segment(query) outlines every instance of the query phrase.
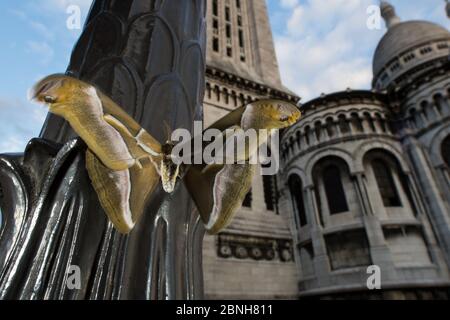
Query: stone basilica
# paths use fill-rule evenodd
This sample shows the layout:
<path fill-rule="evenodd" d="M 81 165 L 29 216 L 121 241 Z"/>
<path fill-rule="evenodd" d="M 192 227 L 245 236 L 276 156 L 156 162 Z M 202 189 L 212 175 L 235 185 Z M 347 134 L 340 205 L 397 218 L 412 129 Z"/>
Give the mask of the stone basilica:
<path fill-rule="evenodd" d="M 300 106 L 304 116 L 297 125 L 282 133 L 281 150 L 281 170 L 277 177 L 258 176 L 237 218 L 227 230 L 217 236 L 206 236 L 204 243 L 205 298 L 303 298 L 444 299 L 450 296 L 450 107 L 449 30 L 427 21 L 401 21 L 392 5 L 382 0 L 381 8 L 388 30 L 378 45 L 373 60 L 373 90 L 348 90 L 321 96 Z M 208 33 L 207 78 L 204 109 L 206 125 L 245 102 L 265 97 L 277 98 L 296 102 L 300 99 L 281 84 L 265 2 L 261 0 L 210 0 L 208 4 Z M 368 290 L 367 281 L 374 264 L 381 275 L 381 290 Z"/>
<path fill-rule="evenodd" d="M 289 221 L 294 238 L 296 259 L 299 272 L 299 296 L 362 295 L 389 298 L 434 298 L 448 297 L 450 254 L 450 98 L 449 55 L 450 33 L 444 27 L 424 21 L 401 21 L 390 4 L 383 1 L 380 9 L 389 29 L 378 45 L 373 58 L 373 91 L 351 90 L 322 96 L 301 106 L 304 116 L 300 123 L 284 134 L 282 144 L 283 171 L 279 178 L 282 187 L 279 202 Z M 368 265 L 380 266 L 382 290 L 368 292 L 366 286 Z"/>

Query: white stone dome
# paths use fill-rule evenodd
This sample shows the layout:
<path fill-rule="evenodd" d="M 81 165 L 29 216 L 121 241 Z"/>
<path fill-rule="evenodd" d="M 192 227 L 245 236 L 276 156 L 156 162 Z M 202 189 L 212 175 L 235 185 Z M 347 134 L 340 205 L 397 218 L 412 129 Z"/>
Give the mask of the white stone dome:
<path fill-rule="evenodd" d="M 394 7 L 385 1 L 381 1 L 380 9 L 387 26 L 388 30 L 379 43 L 375 51 L 373 62 L 373 73 L 374 77 L 373 84 L 374 88 L 379 89 L 384 89 L 404 75 L 412 70 L 416 70 L 430 62 L 440 59 L 445 58 L 449 56 L 450 32 L 445 28 L 437 24 L 425 21 L 410 21 L 402 22 L 396 14 Z"/>
<path fill-rule="evenodd" d="M 426 21 L 407 21 L 396 24 L 390 28 L 381 40 L 378 45 L 375 52 L 373 62 L 373 69 L 374 75 L 377 75 L 391 60 L 405 52 L 420 45 L 450 39 L 450 32 L 442 26 Z"/>

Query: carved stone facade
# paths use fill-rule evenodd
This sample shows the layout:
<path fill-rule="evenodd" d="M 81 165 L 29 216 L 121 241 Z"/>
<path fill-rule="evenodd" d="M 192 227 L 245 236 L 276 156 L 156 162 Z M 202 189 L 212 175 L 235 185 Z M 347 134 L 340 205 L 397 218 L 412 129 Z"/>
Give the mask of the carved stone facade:
<path fill-rule="evenodd" d="M 227 230 L 218 236 L 205 236 L 203 254 L 205 298 L 260 298 L 264 299 L 279 298 L 294 298 L 298 297 L 297 272 L 293 258 L 293 248 L 292 239 L 287 222 L 279 213 L 276 200 L 277 194 L 276 177 L 255 175 L 252 189 L 236 218 Z M 204 103 L 204 121 L 206 126 L 238 107 L 259 98 L 275 98 L 297 102 L 298 97 L 282 86 L 281 82 L 271 34 L 265 1 L 261 0 L 208 0 L 208 41 L 205 96 Z"/>
<path fill-rule="evenodd" d="M 314 297 L 331 298 L 340 297 L 418 299 L 448 298 L 450 285 L 450 178 L 449 148 L 450 134 L 450 75 L 449 56 L 450 34 L 445 28 L 425 21 L 401 22 L 391 5 L 382 0 L 382 12 L 389 28 L 376 51 L 373 64 L 374 72 L 373 91 L 353 90 L 324 95 L 301 106 L 304 116 L 298 124 L 284 133 L 282 140 L 282 169 L 278 184 L 281 188 L 280 211 L 287 214 L 294 237 L 294 252 L 300 276 L 300 297 Z M 366 282 L 368 278 L 367 269 L 370 265 L 379 266 L 381 273 L 381 290 L 368 291 Z"/>

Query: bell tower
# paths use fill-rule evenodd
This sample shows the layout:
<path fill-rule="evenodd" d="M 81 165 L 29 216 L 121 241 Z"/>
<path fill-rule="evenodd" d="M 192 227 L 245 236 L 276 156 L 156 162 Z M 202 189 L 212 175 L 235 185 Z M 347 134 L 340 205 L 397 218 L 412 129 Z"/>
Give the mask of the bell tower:
<path fill-rule="evenodd" d="M 266 2 L 262 0 L 208 0 L 207 21 L 208 25 L 207 42 L 207 76 L 208 80 L 205 97 L 205 125 L 209 125 L 224 113 L 215 109 L 224 109 L 225 113 L 251 100 L 262 97 L 269 97 L 287 100 L 295 103 L 299 98 L 282 85 L 272 35 Z"/>
<path fill-rule="evenodd" d="M 221 0 L 212 0 L 208 17 L 208 26 L 210 31 L 208 37 L 208 52 L 207 61 L 208 65 L 220 68 L 227 72 L 234 73 L 277 88 L 282 88 L 280 75 L 276 58 L 270 25 L 268 18 L 267 9 L 265 1 Z"/>

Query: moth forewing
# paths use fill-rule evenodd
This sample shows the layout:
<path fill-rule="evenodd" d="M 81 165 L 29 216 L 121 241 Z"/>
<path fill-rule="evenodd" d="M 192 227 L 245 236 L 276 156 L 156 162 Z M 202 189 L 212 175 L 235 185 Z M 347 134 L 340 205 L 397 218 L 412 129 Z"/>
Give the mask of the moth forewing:
<path fill-rule="evenodd" d="M 255 171 L 255 166 L 248 163 L 240 165 L 241 164 L 224 165 L 223 169 L 218 172 L 215 178 L 213 191 L 214 205 L 208 219 L 205 221 L 205 227 L 209 234 L 216 234 L 229 226 L 238 211 L 242 206 L 245 197 L 251 188 L 253 178 Z"/>
<path fill-rule="evenodd" d="M 104 166 L 90 150 L 86 150 L 86 166 L 92 185 L 98 196 L 99 201 L 109 219 L 117 230 L 125 235 L 133 229 L 135 223 L 133 220 L 130 205 L 131 183 L 129 170 L 116 171 Z"/>

